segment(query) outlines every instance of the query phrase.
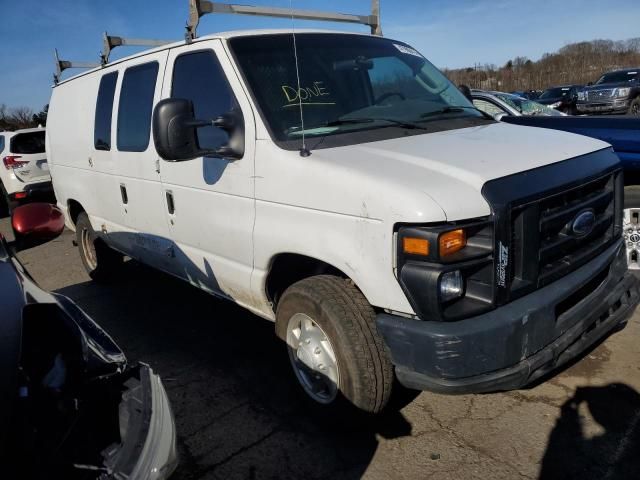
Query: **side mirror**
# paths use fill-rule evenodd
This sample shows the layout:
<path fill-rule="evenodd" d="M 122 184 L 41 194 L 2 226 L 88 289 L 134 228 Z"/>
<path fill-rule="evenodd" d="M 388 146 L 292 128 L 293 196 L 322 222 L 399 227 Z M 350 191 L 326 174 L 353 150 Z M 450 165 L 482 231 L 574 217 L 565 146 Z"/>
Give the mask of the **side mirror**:
<path fill-rule="evenodd" d="M 169 98 L 161 101 L 156 105 L 153 115 L 153 132 L 156 151 L 166 161 L 184 161 L 203 156 L 215 156 L 233 159 L 240 159 L 244 154 L 244 124 L 241 112 L 233 110 L 214 120 L 199 120 L 195 119 L 193 104 L 190 100 Z M 229 143 L 215 150 L 202 149 L 198 143 L 197 129 L 203 127 L 221 128 L 229 135 Z"/>
<path fill-rule="evenodd" d="M 20 250 L 34 247 L 52 240 L 60 235 L 64 229 L 65 225 L 64 215 L 60 209 L 54 205 L 46 203 L 33 203 L 17 207 L 13 212 L 11 220 L 15 238 L 15 249 Z"/>

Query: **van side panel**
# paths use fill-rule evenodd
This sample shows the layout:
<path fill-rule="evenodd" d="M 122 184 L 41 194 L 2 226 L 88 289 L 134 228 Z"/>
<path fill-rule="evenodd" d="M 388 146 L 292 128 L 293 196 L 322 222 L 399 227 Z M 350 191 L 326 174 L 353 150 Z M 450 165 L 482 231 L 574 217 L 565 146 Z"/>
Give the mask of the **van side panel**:
<path fill-rule="evenodd" d="M 54 185 L 54 189 L 60 208 L 65 212 L 69 228 L 75 229 L 68 213 L 69 201 L 79 202 L 88 214 L 94 229 L 98 232 L 103 224 L 110 231 L 118 229 L 120 215 L 117 197 L 113 192 L 115 187 L 114 172 L 114 165 L 111 151 L 101 151 L 94 148 L 94 127 L 97 92 L 102 75 L 115 70 L 108 67 L 99 73 L 79 77 L 70 82 L 64 83 L 54 88 L 51 98 L 47 130 L 47 154 Z M 115 124 L 112 128 L 112 135 L 115 130 Z"/>

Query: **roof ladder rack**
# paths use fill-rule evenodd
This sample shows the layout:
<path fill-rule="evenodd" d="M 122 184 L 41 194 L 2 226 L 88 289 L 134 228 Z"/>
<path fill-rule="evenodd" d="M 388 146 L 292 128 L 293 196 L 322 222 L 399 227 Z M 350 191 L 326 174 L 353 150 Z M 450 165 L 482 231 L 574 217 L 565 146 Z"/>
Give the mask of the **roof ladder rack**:
<path fill-rule="evenodd" d="M 371 15 L 344 14 L 331 12 L 269 7 L 262 7 L 232 4 L 225 4 L 210 0 L 189 0 L 189 18 L 187 26 L 186 38 L 187 44 L 197 38 L 197 29 L 201 17 L 210 13 L 219 13 L 236 14 L 298 19 L 327 21 L 362 24 L 370 27 L 372 35 L 382 36 L 380 21 L 380 0 L 371 0 Z"/>
<path fill-rule="evenodd" d="M 54 49 L 55 70 L 54 77 L 54 84 L 59 84 L 61 75 L 64 70 L 72 68 L 95 68 L 101 65 L 97 63 L 85 62 L 75 62 L 64 60 L 60 60 L 59 55 L 57 49 Z"/>
<path fill-rule="evenodd" d="M 173 42 L 174 41 L 162 40 L 157 40 L 134 38 L 124 38 L 124 37 L 108 35 L 105 31 L 103 37 L 103 49 L 100 55 L 101 63 L 102 67 L 108 63 L 110 55 L 113 49 L 119 46 L 144 46 L 155 47 L 165 45 Z"/>

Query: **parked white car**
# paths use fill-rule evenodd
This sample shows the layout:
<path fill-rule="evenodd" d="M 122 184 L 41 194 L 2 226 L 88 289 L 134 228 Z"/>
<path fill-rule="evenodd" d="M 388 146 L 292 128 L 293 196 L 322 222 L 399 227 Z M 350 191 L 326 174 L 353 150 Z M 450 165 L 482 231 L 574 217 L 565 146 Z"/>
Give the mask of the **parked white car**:
<path fill-rule="evenodd" d="M 51 178 L 45 152 L 45 128 L 34 128 L 14 131 L 15 132 L 0 131 L 0 216 L 7 215 L 11 209 L 23 201 L 38 194 L 48 194 L 52 192 Z"/>
<path fill-rule="evenodd" d="M 577 135 L 500 123 L 478 111 L 444 76 L 416 50 L 403 42 L 362 34 L 303 31 L 297 32 L 298 79 L 291 31 L 243 31 L 201 37 L 190 43 L 175 43 L 121 59 L 62 82 L 52 90 L 46 147 L 59 204 L 71 229 L 75 229 L 82 261 L 93 279 L 116 275 L 124 254 L 180 278 L 208 292 L 230 300 L 275 323 L 276 333 L 287 345 L 293 371 L 309 398 L 328 408 L 348 403 L 368 412 L 379 412 L 389 399 L 394 374 L 407 387 L 453 393 L 516 389 L 557 368 L 609 333 L 623 327 L 638 301 L 638 285 L 627 272 L 622 236 L 622 176 L 618 159 L 607 143 Z"/>

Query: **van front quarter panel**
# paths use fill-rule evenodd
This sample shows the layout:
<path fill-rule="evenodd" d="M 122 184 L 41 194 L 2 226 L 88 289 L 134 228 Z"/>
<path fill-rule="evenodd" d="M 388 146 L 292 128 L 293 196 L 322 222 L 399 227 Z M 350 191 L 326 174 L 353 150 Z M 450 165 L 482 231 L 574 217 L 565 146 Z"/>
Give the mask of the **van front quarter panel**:
<path fill-rule="evenodd" d="M 266 313 L 274 311 L 266 295 L 266 281 L 273 258 L 282 253 L 294 253 L 319 260 L 341 271 L 353 281 L 373 306 L 413 315 L 413 311 L 394 274 L 394 226 L 399 223 L 445 222 L 446 218 L 442 209 L 427 193 L 407 186 L 399 188 L 398 179 L 384 174 L 377 165 L 345 160 L 344 155 L 349 153 L 331 155 L 331 150 L 320 150 L 305 158 L 298 153 L 282 150 L 268 141 L 257 141 L 256 169 L 256 222 L 254 230 L 255 257 L 254 284 L 261 287 L 261 307 Z"/>

